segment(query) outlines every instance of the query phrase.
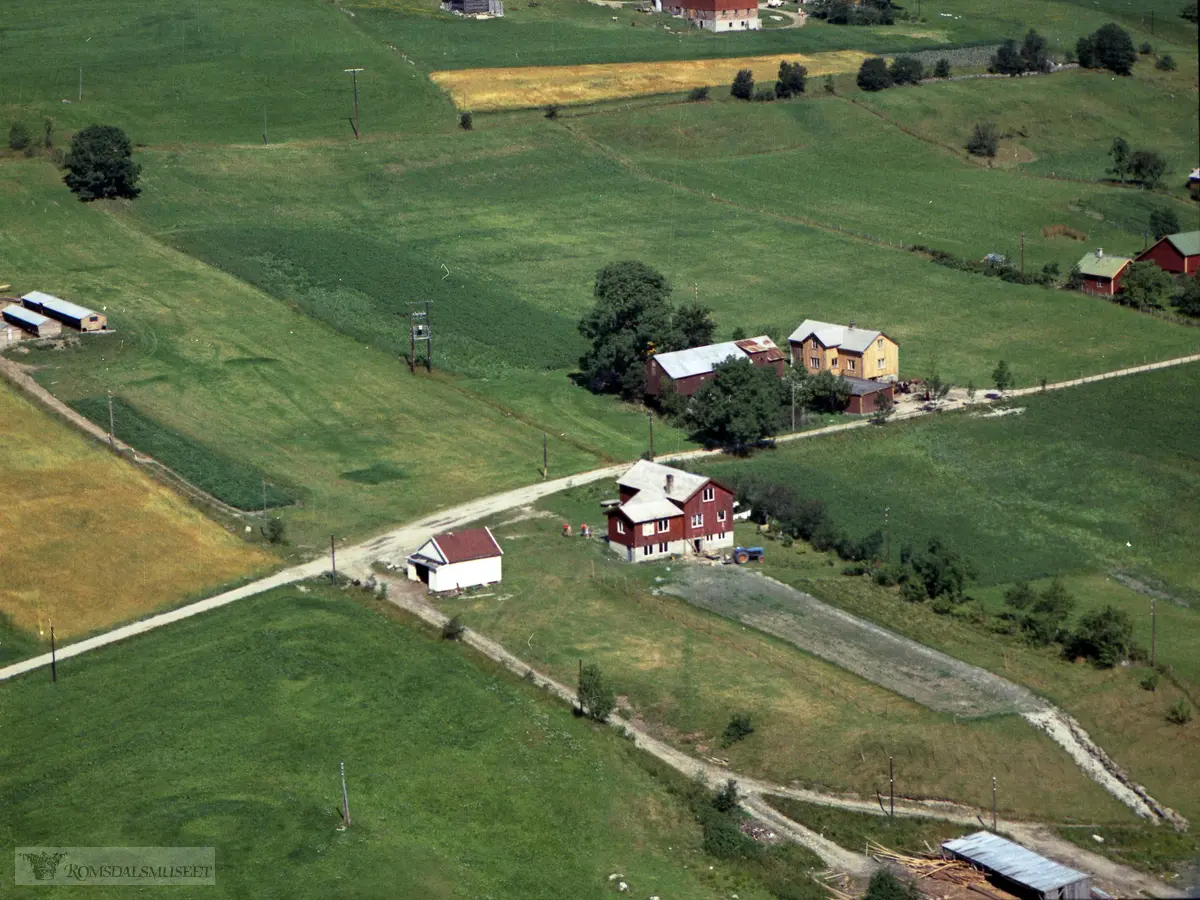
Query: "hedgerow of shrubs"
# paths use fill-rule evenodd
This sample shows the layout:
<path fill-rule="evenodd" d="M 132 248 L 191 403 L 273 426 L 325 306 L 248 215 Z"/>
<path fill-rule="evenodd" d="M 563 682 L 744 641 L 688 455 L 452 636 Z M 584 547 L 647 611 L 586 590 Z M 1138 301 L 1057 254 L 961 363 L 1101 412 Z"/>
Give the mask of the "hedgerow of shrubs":
<path fill-rule="evenodd" d="M 1050 287 L 1054 286 L 1056 280 L 1051 273 L 1046 271 L 1023 273 L 1010 264 L 967 259 L 948 252 L 939 250 L 923 245 L 914 245 L 909 248 L 912 252 L 928 254 L 934 263 L 951 269 L 999 278 L 1004 281 L 1012 283 Z"/>

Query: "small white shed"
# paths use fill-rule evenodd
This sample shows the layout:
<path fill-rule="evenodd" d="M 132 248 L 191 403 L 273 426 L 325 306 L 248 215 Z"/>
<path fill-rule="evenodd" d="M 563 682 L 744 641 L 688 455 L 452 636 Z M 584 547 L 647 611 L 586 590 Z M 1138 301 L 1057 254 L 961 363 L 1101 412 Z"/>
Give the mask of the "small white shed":
<path fill-rule="evenodd" d="M 407 572 L 409 580 L 425 583 L 431 592 L 441 592 L 501 582 L 503 552 L 490 529 L 485 527 L 435 535 L 407 559 Z"/>

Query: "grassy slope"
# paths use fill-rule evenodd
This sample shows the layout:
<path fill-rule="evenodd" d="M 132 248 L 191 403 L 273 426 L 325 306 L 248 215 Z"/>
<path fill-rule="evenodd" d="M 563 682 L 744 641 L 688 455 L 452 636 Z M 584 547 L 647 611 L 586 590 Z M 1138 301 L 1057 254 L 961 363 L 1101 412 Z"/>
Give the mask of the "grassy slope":
<path fill-rule="evenodd" d="M 1169 401 L 1177 390 L 1195 390 L 1200 373 L 1190 367 L 1021 399 L 1026 413 L 990 420 L 934 420 L 839 438 L 817 447 L 792 447 L 742 463 L 726 462 L 705 467 L 714 474 L 751 469 L 796 486 L 804 495 L 824 498 L 834 520 L 856 534 L 883 526 L 883 507 L 891 507 L 893 553 L 905 542 L 919 544 L 935 533 L 970 559 L 980 579 L 971 589 L 989 613 L 1000 609 L 1004 582 L 1062 575 L 1083 612 L 1111 603 L 1134 617 L 1136 643 L 1150 646 L 1149 599 L 1117 584 L 1105 573 L 1121 567 L 1161 578 L 1182 602 L 1158 602 L 1158 652 L 1195 696 L 1200 680 L 1200 621 L 1192 599 L 1197 583 L 1191 548 L 1200 527 L 1192 502 L 1200 477 L 1191 447 L 1197 439 L 1196 422 L 1186 409 Z M 1027 684 L 1077 716 L 1107 750 L 1155 794 L 1193 819 L 1200 814 L 1200 800 L 1191 786 L 1200 784 L 1200 728 L 1167 725 L 1162 715 L 1179 692 L 1167 683 L 1151 694 L 1137 686 L 1144 671 L 1136 667 L 1103 672 L 1062 662 L 1051 650 L 1035 650 L 991 634 L 977 626 L 899 602 L 894 589 L 878 589 L 867 580 L 840 576 L 841 563 L 826 565 L 825 555 L 773 547 L 766 566 L 772 575 L 961 658 Z"/>
<path fill-rule="evenodd" d="M 1 384 L 0 389 L 0 471 L 4 472 L 0 513 L 0 618 L 25 631 L 24 635 L 0 633 L 0 660 L 27 655 L 42 640 L 48 650 L 51 622 L 60 640 L 133 618 L 179 599 L 271 567 L 270 557 L 235 538 L 166 489 Z"/>
<path fill-rule="evenodd" d="M 911 375 L 923 373 L 932 352 L 951 379 L 981 383 L 1002 354 L 1028 377 L 1065 377 L 1193 351 L 1197 334 L 1093 299 L 950 272 L 905 252 L 876 248 L 790 220 L 792 214 L 851 227 L 880 212 L 863 194 L 839 204 L 777 204 L 784 217 L 713 203 L 706 192 L 675 190 L 664 180 L 650 180 L 537 116 L 505 116 L 481 130 L 438 139 L 374 142 L 358 147 L 172 151 L 147 155 L 153 171 L 135 215 L 154 232 L 365 340 L 400 350 L 405 343 L 393 317 L 408 296 L 434 299 L 442 363 L 460 372 L 496 381 L 522 370 L 569 367 L 584 347 L 573 325 L 590 300 L 588 288 L 596 270 L 611 259 L 640 257 L 671 275 L 683 297 L 693 284 L 716 312 L 723 333 L 738 325 L 784 338 L 805 316 L 870 322 L 893 333 L 904 348 L 904 368 Z M 1094 221 L 1068 207 L 1084 188 L 1051 184 L 1056 192 L 1027 211 L 1008 196 L 1013 176 L 965 165 L 889 128 L 867 113 L 833 102 L 803 102 L 785 107 L 719 105 L 713 108 L 682 107 L 572 121 L 569 127 L 643 143 L 647 159 L 660 143 L 679 144 L 675 119 L 684 118 L 708 137 L 705 151 L 722 158 L 694 169 L 723 174 L 710 186 L 735 193 L 725 175 L 765 165 L 733 147 L 740 140 L 767 152 L 814 129 L 829 127 L 847 155 L 863 140 L 897 141 L 911 152 L 900 164 L 916 172 L 936 163 L 931 179 L 953 176 L 980 206 L 999 197 L 1035 236 L 1041 224 L 1066 220 L 1087 228 Z M 981 222 L 956 204 L 945 218 L 909 215 L 894 235 L 970 251 L 998 244 L 1004 237 L 990 218 Z M 1030 237 L 1031 265 L 1047 254 L 1073 259 L 1079 245 L 1063 239 L 1061 249 Z M 586 430 L 573 436 L 625 456 L 632 448 Z M 1085 328 L 1090 338 L 1047 351 L 1045 333 L 1069 334 Z M 820 172 L 795 167 L 794 184 L 825 190 Z M 646 119 L 671 119 L 672 138 L 647 125 Z M 314 183 L 290 178 L 297 168 L 322 173 Z M 578 209 L 588 208 L 587 229 L 579 229 Z M 923 234 L 925 224 L 936 224 L 937 236 Z M 846 108 L 862 130 L 847 126 Z M 580 396 L 583 413 L 597 404 Z M 531 414 L 553 421 L 542 406 Z M 553 181 L 554 191 L 530 189 Z M 900 199 L 878 201 L 901 209 Z"/>
<path fill-rule="evenodd" d="M 332 530 L 343 536 L 360 535 L 429 510 L 534 480 L 541 463 L 542 433 L 440 378 L 414 378 L 395 357 L 362 346 L 234 279 L 147 238 L 101 210 L 62 199 L 51 168 L 33 161 L 7 164 L 5 205 L 26 211 L 10 220 L 5 235 L 9 276 L 22 288 L 35 286 L 106 308 L 116 334 L 84 343 L 79 349 L 33 357 L 45 367 L 38 377 L 65 400 L 101 395 L 109 387 L 167 426 L 267 472 L 267 478 L 308 489 L 304 507 L 284 513 L 296 541 L 320 546 Z M 592 467 L 596 456 L 554 439 L 549 448 L 561 472 Z M 354 480 L 353 473 L 384 463 L 403 476 L 375 486 Z M 417 486 L 437 485 L 436 494 Z"/>
<path fill-rule="evenodd" d="M 203 889 L 210 896 L 328 897 L 334 895 L 423 897 L 601 897 L 616 893 L 606 876 L 620 871 L 639 893 L 676 897 L 767 896 L 751 884 L 730 882 L 728 867 L 698 854 L 699 834 L 691 816 L 639 765 L 632 745 L 579 719 L 514 678 L 480 666 L 458 647 L 441 644 L 323 588 L 304 593 L 288 588 L 63 665 L 57 686 L 33 676 L 7 686 L 0 714 L 0 765 L 6 773 L 5 810 L 0 836 L 6 846 L 47 844 L 98 846 L 216 846 L 218 887 Z M 354 825 L 347 833 L 337 833 L 338 762 L 345 761 Z M 11 878 L 12 855 L 0 861 L 0 877 Z M 129 889 L 91 889 L 104 896 L 126 896 Z M 22 727 L 35 716 L 40 727 Z"/>
<path fill-rule="evenodd" d="M 1152 149 L 1165 155 L 1171 165 L 1163 181 L 1182 195 L 1187 175 L 1195 165 L 1195 139 L 1198 118 L 1194 57 L 1173 73 L 1156 72 L 1143 56 L 1132 79 L 1114 79 L 1107 73 L 1084 71 L 1064 72 L 1049 78 L 1015 80 L 1009 79 L 927 84 L 916 90 L 894 90 L 862 95 L 859 99 L 921 134 L 957 149 L 964 145 L 973 121 L 995 120 L 1002 133 L 1021 132 L 1001 149 L 1020 147 L 1033 154 L 1021 167 L 1027 172 L 1095 181 L 1104 178 L 1111 163 L 1108 153 L 1113 137 L 1124 136 L 1134 147 Z M 1186 228 L 1189 209 L 1193 227 L 1198 215 L 1194 204 L 1174 206 Z M 1125 228 L 1138 235 L 1147 223 L 1140 215 Z M 1154 203 L 1169 204 L 1164 198 L 1154 196 Z"/>
<path fill-rule="evenodd" d="M 39 135 L 43 116 L 53 116 L 60 134 L 98 121 L 119 124 L 138 142 L 262 143 L 264 109 L 271 141 L 352 134 L 348 121 L 353 109 L 350 77 L 341 70 L 354 65 L 366 68 L 358 80 L 364 130 L 426 131 L 440 114 L 451 125 L 452 110 L 439 92 L 378 40 L 366 39 L 350 19 L 328 3 L 286 0 L 216 0 L 166 5 L 137 0 L 106 0 L 101 10 L 84 15 L 73 0 L 47 0 L 43 2 L 6 4 L 0 63 L 0 82 L 7 86 L 0 103 L 0 120 L 20 113 Z M 84 68 L 84 101 L 78 101 L 79 66 Z"/>
<path fill-rule="evenodd" d="M 732 769 L 779 781 L 868 796 L 886 787 L 887 757 L 896 757 L 900 793 L 906 796 L 946 798 L 982 806 L 990 804 L 990 780 L 994 766 L 1007 786 L 1000 803 L 1017 816 L 1126 822 L 1128 814 L 1091 782 L 1054 745 L 1014 715 L 962 722 L 930 711 L 756 631 L 703 612 L 653 590 L 656 580 L 669 576 L 670 565 L 626 566 L 599 544 L 561 538 L 559 519 L 597 523 L 598 501 L 611 493 L 612 485 L 597 485 L 560 494 L 545 503 L 555 515 L 515 522 L 498 529 L 506 553 L 504 586 L 472 597 L 441 599 L 438 604 L 556 678 L 572 683 L 579 657 L 598 664 L 653 732 L 689 752 L 728 759 Z M 728 749 L 720 747 L 720 736 L 732 713 L 748 710 L 757 731 Z M 993 751 L 1000 743 L 1010 749 L 998 763 Z"/>
<path fill-rule="evenodd" d="M 925 244 L 973 258 L 996 251 L 1018 260 L 1020 233 L 1026 233 L 1026 266 L 1036 269 L 1053 260 L 1066 272 L 1088 248 L 1066 238 L 1043 239 L 1042 227 L 1062 223 L 1088 233 L 1090 244 L 1140 251 L 1145 220 L 1138 192 L 1090 184 L 1031 178 L 1022 171 L 989 170 L 966 159 L 959 152 L 923 142 L 859 106 L 818 94 L 801 101 L 765 105 L 728 102 L 639 109 L 633 113 L 597 115 L 580 120 L 573 126 L 653 174 L 755 209 L 787 216 L 800 216 L 892 244 Z M 935 102 L 944 90 L 956 92 L 940 108 L 940 136 L 955 147 L 963 142 L 976 113 L 958 113 L 980 90 L 983 102 L 1002 91 L 990 81 L 892 90 L 898 102 Z M 1053 103 L 1069 106 L 1089 92 L 1091 73 L 1020 82 L 1018 88 L 1032 91 L 1043 112 Z M 1192 147 L 1184 135 L 1195 132 L 1195 112 L 1172 105 L 1175 114 L 1156 130 L 1163 151 L 1177 160 L 1177 171 Z M 1128 93 L 1093 104 L 1105 110 L 1166 93 L 1137 82 L 1122 82 Z M 1080 207 L 1101 204 L 1128 206 L 1127 213 L 1099 222 Z M 1095 156 L 1095 134 L 1067 145 Z M 767 169 L 787 173 L 787 177 L 763 178 Z M 1105 154 L 1112 135 L 1108 132 L 1098 153 Z M 1103 177 L 1102 165 L 1089 176 Z"/>
<path fill-rule="evenodd" d="M 1171 402 L 1171 397 L 1200 390 L 1200 367 L 1193 365 L 1019 399 L 1024 414 L 986 419 L 961 415 L 832 437 L 817 447 L 787 447 L 745 462 L 721 461 L 703 466 L 711 473 L 757 471 L 795 486 L 803 495 L 824 498 L 834 520 L 855 535 L 882 527 L 882 508 L 890 506 L 894 546 L 923 543 L 930 535 L 941 536 L 971 560 L 982 586 L 1083 571 L 1143 566 L 1169 581 L 1200 589 L 1192 548 L 1200 526 L 1200 507 L 1182 500 L 1200 490 L 1200 473 L 1193 450 L 1200 429 L 1189 405 Z"/>

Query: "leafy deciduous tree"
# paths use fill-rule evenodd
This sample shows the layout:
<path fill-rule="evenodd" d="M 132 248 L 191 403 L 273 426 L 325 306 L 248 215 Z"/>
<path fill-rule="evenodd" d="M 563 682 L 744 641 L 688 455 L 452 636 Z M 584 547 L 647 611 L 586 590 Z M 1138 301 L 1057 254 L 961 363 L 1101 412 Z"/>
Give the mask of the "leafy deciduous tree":
<path fill-rule="evenodd" d="M 1133 152 L 1129 160 L 1129 171 L 1134 178 L 1142 183 L 1143 187 L 1152 189 L 1159 186 L 1167 168 L 1167 162 L 1162 156 L 1153 151 L 1139 149 Z"/>
<path fill-rule="evenodd" d="M 132 160 L 132 146 L 125 132 L 116 126 L 92 125 L 74 134 L 65 163 L 67 171 L 64 182 L 83 201 L 121 197 L 132 198 L 140 194 L 136 185 L 141 169 Z"/>
<path fill-rule="evenodd" d="M 865 91 L 873 92 L 883 90 L 891 86 L 891 79 L 886 61 L 880 57 L 873 57 L 867 59 L 861 64 L 856 81 L 859 88 Z"/>
<path fill-rule="evenodd" d="M 752 70 L 748 69 L 741 69 L 737 73 L 731 87 L 731 95 L 735 98 L 745 100 L 751 100 L 754 90 L 754 82 Z"/>
<path fill-rule="evenodd" d="M 951 66 L 948 58 L 942 57 L 937 60 L 934 69 L 934 77 L 941 78 L 949 78 L 951 74 Z"/>
<path fill-rule="evenodd" d="M 1123 184 L 1129 169 L 1129 161 L 1132 150 L 1130 146 L 1121 136 L 1114 138 L 1109 150 L 1109 154 L 1113 161 L 1113 165 L 1109 172 L 1117 176 Z"/>
<path fill-rule="evenodd" d="M 995 123 L 990 121 L 977 122 L 965 147 L 970 154 L 994 158 L 998 152 L 999 132 Z"/>
<path fill-rule="evenodd" d="M 996 74 L 1002 74 L 1014 77 L 1020 75 L 1027 69 L 1016 41 L 1012 39 L 1007 39 L 998 47 L 989 64 L 989 72 Z"/>
<path fill-rule="evenodd" d="M 908 55 L 896 57 L 889 68 L 889 75 L 893 84 L 899 85 L 908 84 L 918 84 L 924 75 L 923 65 L 918 58 Z"/>
<path fill-rule="evenodd" d="M 757 441 L 774 435 L 781 429 L 786 390 L 772 368 L 754 365 L 746 358 L 719 363 L 714 370 L 714 376 L 697 391 L 688 407 L 687 418 L 697 437 L 727 447 L 741 449 Z"/>
<path fill-rule="evenodd" d="M 579 675 L 578 694 L 580 705 L 588 717 L 598 722 L 605 722 L 616 706 L 615 694 L 605 681 L 599 666 L 594 663 L 582 667 Z"/>
<path fill-rule="evenodd" d="M 1152 261 L 1133 262 L 1121 284 L 1121 290 L 1118 297 L 1123 304 L 1141 309 L 1162 307 L 1169 295 L 1173 286 L 1171 276 Z"/>
<path fill-rule="evenodd" d="M 595 303 L 579 324 L 580 333 L 593 344 L 580 362 L 582 373 L 593 390 L 607 393 L 618 392 L 628 399 L 640 398 L 645 389 L 644 362 L 651 347 L 664 352 L 675 348 L 669 345 L 673 331 L 673 312 L 669 302 L 670 285 L 663 275 L 641 262 L 625 261 L 608 265 L 598 272 L 594 289 Z"/>
<path fill-rule="evenodd" d="M 786 61 L 781 61 L 775 88 L 775 92 L 778 97 L 785 99 L 805 93 L 807 74 L 807 68 L 799 63 L 793 63 Z"/>
<path fill-rule="evenodd" d="M 1024 38 L 1021 45 L 1020 54 L 1025 70 L 1029 72 L 1048 72 L 1052 67 L 1048 56 L 1046 39 L 1031 28 Z"/>
<path fill-rule="evenodd" d="M 1160 239 L 1168 235 L 1175 234 L 1180 231 L 1180 223 L 1175 210 L 1168 207 L 1158 207 L 1151 212 L 1148 223 L 1150 231 L 1156 240 Z"/>
<path fill-rule="evenodd" d="M 1128 613 L 1109 605 L 1100 609 L 1083 615 L 1067 643 L 1066 651 L 1069 656 L 1090 659 L 1098 668 L 1110 668 L 1127 658 L 1133 647 L 1133 625 Z"/>
<path fill-rule="evenodd" d="M 1138 57 L 1130 33 L 1115 23 L 1108 23 L 1090 35 L 1079 39 L 1076 49 L 1080 65 L 1086 68 L 1105 68 L 1117 74 L 1127 76 L 1132 74 L 1132 68 Z"/>
<path fill-rule="evenodd" d="M 997 389 L 1001 393 L 1014 384 L 1014 379 L 1011 371 L 1006 361 L 1001 360 L 993 371 L 992 375 L 992 379 Z"/>

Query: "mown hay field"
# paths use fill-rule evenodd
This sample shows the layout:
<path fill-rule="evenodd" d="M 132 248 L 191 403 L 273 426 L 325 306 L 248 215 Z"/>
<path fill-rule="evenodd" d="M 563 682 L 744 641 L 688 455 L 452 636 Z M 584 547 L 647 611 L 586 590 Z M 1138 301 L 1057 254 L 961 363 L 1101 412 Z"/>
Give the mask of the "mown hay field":
<path fill-rule="evenodd" d="M 68 428 L 4 386 L 0 386 L 0 419 L 4 425 L 0 446 L 0 471 L 4 471 L 0 499 L 0 612 L 16 627 L 48 638 L 51 621 L 59 638 L 75 636 L 135 617 L 164 605 L 270 567 L 270 557 L 223 530 L 164 487 Z"/>
<path fill-rule="evenodd" d="M 814 54 L 786 54 L 696 60 L 567 66 L 536 66 L 436 71 L 430 76 L 435 83 L 447 90 L 458 108 L 482 111 L 525 108 L 549 104 L 580 104 L 629 97 L 678 92 L 698 87 L 731 83 L 738 70 L 748 67 L 763 81 L 773 81 L 781 60 L 800 62 L 808 68 L 810 77 L 855 72 L 869 54 L 849 50 Z"/>

